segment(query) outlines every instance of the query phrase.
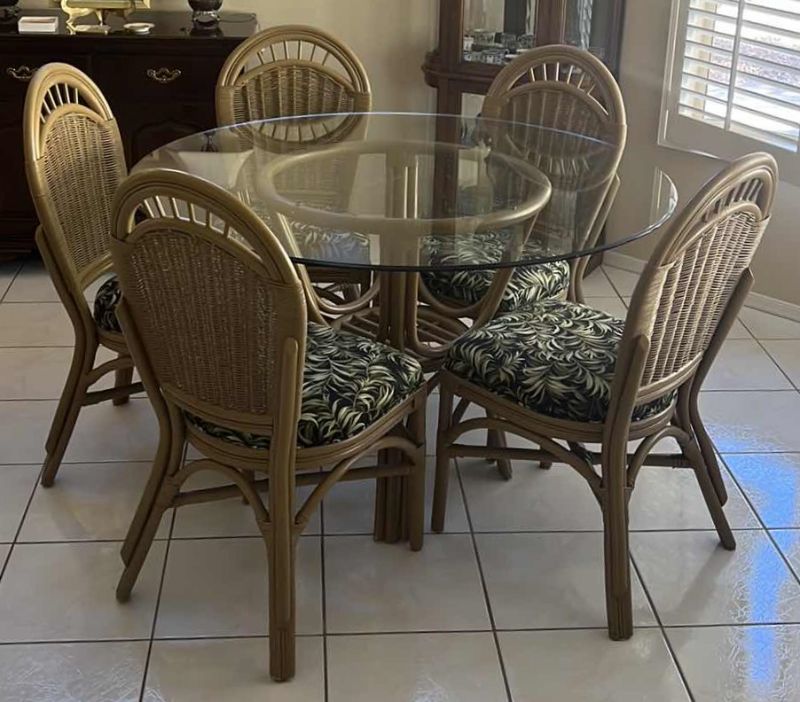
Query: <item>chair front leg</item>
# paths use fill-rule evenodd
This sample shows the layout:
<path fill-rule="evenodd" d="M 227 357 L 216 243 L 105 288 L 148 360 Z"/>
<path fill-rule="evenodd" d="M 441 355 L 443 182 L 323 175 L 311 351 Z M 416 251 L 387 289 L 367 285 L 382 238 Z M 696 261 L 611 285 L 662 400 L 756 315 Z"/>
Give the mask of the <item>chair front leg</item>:
<path fill-rule="evenodd" d="M 270 674 L 275 681 L 282 682 L 294 678 L 296 666 L 295 639 L 296 629 L 295 613 L 296 609 L 295 594 L 295 580 L 296 542 L 292 537 L 291 524 L 285 524 L 281 518 L 276 522 L 273 515 L 267 546 L 268 564 Z"/>
<path fill-rule="evenodd" d="M 603 511 L 604 531 L 605 581 L 608 632 L 611 640 L 627 640 L 633 635 L 632 597 L 629 546 L 629 525 L 628 506 L 630 491 L 627 485 L 627 432 L 619 432 L 603 449 L 602 463 L 603 481 L 601 506 Z"/>

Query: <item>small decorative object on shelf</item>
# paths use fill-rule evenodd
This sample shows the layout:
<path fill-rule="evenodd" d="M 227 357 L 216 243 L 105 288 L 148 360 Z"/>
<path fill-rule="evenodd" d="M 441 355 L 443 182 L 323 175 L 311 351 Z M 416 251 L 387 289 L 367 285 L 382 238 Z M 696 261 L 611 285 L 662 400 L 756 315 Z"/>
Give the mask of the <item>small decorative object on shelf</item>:
<path fill-rule="evenodd" d="M 219 20 L 219 11 L 222 6 L 222 0 L 188 0 L 189 4 L 193 11 L 192 18 L 194 24 L 202 26 L 216 25 Z"/>
<path fill-rule="evenodd" d="M 126 18 L 134 11 L 138 9 L 146 9 L 150 7 L 150 0 L 59 0 L 51 0 L 54 4 L 59 5 L 67 15 L 67 29 L 72 32 L 108 33 L 111 29 L 105 20 L 109 13 L 118 14 Z M 92 14 L 97 15 L 98 25 L 77 25 L 75 20 Z"/>

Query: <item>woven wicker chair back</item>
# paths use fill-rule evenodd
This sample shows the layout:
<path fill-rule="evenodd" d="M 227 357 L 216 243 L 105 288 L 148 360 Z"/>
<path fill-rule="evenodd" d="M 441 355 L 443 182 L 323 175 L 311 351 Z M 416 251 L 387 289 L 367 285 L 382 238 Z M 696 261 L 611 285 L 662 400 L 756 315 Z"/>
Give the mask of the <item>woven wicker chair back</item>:
<path fill-rule="evenodd" d="M 626 142 L 626 115 L 621 93 L 613 76 L 603 63 L 588 52 L 569 46 L 552 45 L 534 49 L 513 61 L 500 72 L 490 88 L 484 103 L 483 115 L 488 118 L 516 122 L 520 127 L 507 129 L 504 142 L 495 147 L 518 154 L 542 170 L 550 179 L 553 189 L 550 203 L 538 217 L 536 229 L 548 236 L 573 236 L 581 247 L 594 244 L 588 238 L 598 236 L 602 228 L 593 225 L 611 188 Z M 527 128 L 531 123 L 545 128 L 536 130 Z M 578 140 L 575 133 L 588 138 Z M 600 148 L 594 140 L 604 143 Z"/>
<path fill-rule="evenodd" d="M 63 275 L 80 292 L 110 267 L 109 242 L 112 203 L 115 191 L 127 172 L 118 126 L 108 104 L 97 86 L 82 72 L 70 65 L 53 63 L 38 69 L 27 91 L 24 118 L 24 142 L 28 180 L 38 216 Z"/>
<path fill-rule="evenodd" d="M 371 91 L 366 71 L 357 57 L 342 43 L 325 32 L 306 26 L 280 26 L 261 32 L 243 43 L 231 54 L 224 65 L 217 82 L 217 116 L 220 126 L 281 117 L 367 111 L 371 108 Z M 304 143 L 326 140 L 327 134 L 308 130 L 303 134 L 289 134 L 275 139 L 286 142 L 298 137 Z"/>
<path fill-rule="evenodd" d="M 208 421 L 244 431 L 269 435 L 281 401 L 281 366 L 286 344 L 297 344 L 301 365 L 306 333 L 306 310 L 301 285 L 293 266 L 274 235 L 253 212 L 232 195 L 205 181 L 175 171 L 153 170 L 133 175 L 121 186 L 115 206 L 112 252 L 122 287 L 126 308 L 130 311 L 135 331 L 125 328 L 126 335 L 140 341 L 130 342 L 132 350 L 140 344 L 162 394 L 181 408 Z M 296 392 L 300 392 L 302 369 L 296 379 Z"/>
<path fill-rule="evenodd" d="M 659 243 L 638 284 L 631 303 L 623 345 L 641 335 L 649 339 L 649 349 L 641 383 L 640 395 L 649 396 L 677 386 L 696 368 L 707 349 L 739 281 L 749 267 L 769 220 L 778 179 L 777 165 L 770 155 L 756 153 L 737 160 L 709 182 L 674 221 Z"/>

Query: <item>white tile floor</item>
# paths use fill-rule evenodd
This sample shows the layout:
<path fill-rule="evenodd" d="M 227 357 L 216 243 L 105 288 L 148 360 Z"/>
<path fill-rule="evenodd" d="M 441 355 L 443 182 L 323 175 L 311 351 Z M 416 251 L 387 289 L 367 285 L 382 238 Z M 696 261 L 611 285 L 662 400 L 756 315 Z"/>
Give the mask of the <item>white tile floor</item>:
<path fill-rule="evenodd" d="M 734 554 L 720 548 L 691 473 L 653 468 L 642 473 L 631 508 L 637 632 L 629 642 L 611 643 L 604 632 L 601 523 L 595 502 L 580 478 L 562 466 L 546 472 L 518 463 L 513 481 L 504 483 L 484 461 L 463 460 L 454 468 L 446 534 L 428 536 L 422 553 L 371 541 L 371 484 L 338 485 L 300 543 L 298 563 L 298 678 L 286 685 L 271 684 L 267 671 L 266 561 L 249 513 L 239 501 L 187 508 L 165 520 L 130 604 L 117 605 L 113 590 L 121 569 L 119 547 L 155 450 L 155 426 L 147 401 L 138 398 L 125 407 L 97 406 L 84 411 L 56 485 L 47 491 L 36 485 L 47 430 L 69 361 L 70 328 L 39 265 L 0 266 L 0 698 L 1 702 L 219 702 L 374 702 L 572 702 L 595 701 L 798 702 L 800 694 L 800 324 L 747 309 L 707 383 L 702 406 L 725 463 L 730 495 L 727 512 L 740 546 Z M 622 315 L 636 275 L 610 268 L 595 274 L 586 286 L 594 305 Z"/>

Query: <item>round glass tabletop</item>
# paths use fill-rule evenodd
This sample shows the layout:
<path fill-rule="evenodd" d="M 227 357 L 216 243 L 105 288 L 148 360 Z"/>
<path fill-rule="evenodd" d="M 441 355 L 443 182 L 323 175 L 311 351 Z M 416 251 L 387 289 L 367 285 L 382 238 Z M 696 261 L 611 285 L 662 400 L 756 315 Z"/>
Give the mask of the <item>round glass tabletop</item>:
<path fill-rule="evenodd" d="M 210 180 L 244 201 L 270 226 L 294 261 L 308 265 L 407 271 L 493 269 L 576 258 L 621 245 L 654 231 L 673 214 L 677 200 L 676 188 L 665 173 L 653 168 L 652 203 L 625 215 L 626 231 L 615 231 L 612 240 L 599 236 L 610 211 L 628 188 L 637 194 L 631 201 L 641 204 L 642 182 L 622 183 L 616 175 L 624 144 L 624 129 L 574 114 L 567 130 L 536 124 L 446 115 L 399 113 L 347 113 L 266 120 L 217 129 L 183 138 L 155 151 L 140 162 L 135 170 L 150 168 L 177 169 Z"/>

